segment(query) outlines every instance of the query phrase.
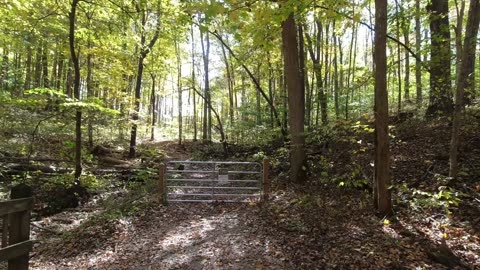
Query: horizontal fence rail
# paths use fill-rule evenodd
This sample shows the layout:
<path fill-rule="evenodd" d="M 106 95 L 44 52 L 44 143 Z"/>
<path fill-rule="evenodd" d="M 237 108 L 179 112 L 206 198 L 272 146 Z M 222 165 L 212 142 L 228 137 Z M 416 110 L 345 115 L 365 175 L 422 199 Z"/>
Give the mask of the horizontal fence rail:
<path fill-rule="evenodd" d="M 269 190 L 268 169 L 268 161 L 264 160 L 263 164 L 256 162 L 211 161 L 171 161 L 161 165 L 159 181 L 160 199 L 163 204 L 170 202 L 248 202 L 257 201 L 262 198 L 262 192 L 265 199 L 269 196 L 264 192 Z"/>
<path fill-rule="evenodd" d="M 32 249 L 32 241 L 29 239 L 30 235 L 30 220 L 31 210 L 33 206 L 33 198 L 24 198 L 1 202 L 0 203 L 0 215 L 2 222 L 2 247 L 0 250 L 0 261 L 8 261 L 8 270 L 24 270 L 28 269 L 29 261 L 29 253 Z"/>

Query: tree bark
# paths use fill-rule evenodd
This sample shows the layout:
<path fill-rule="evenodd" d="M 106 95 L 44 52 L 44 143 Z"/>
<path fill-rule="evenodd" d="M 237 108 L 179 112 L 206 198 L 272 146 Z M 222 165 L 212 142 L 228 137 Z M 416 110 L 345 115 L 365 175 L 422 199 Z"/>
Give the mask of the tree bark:
<path fill-rule="evenodd" d="M 193 137 L 193 141 L 196 142 L 197 140 L 197 132 L 198 134 L 197 125 L 197 110 L 196 93 L 193 89 L 194 89 L 196 85 L 195 68 L 195 52 L 194 33 L 194 29 L 192 24 L 191 29 L 191 50 L 192 70 L 192 87 L 193 105 L 193 128 L 194 132 Z"/>
<path fill-rule="evenodd" d="M 386 43 L 387 25 L 387 0 L 375 0 L 375 49 L 374 53 L 375 71 L 375 104 L 374 108 L 375 118 L 375 187 L 374 204 L 382 215 L 388 215 L 392 213 L 391 193 L 389 189 L 390 183 L 390 159 L 388 139 L 388 105 L 387 78 L 386 74 L 387 68 Z"/>
<path fill-rule="evenodd" d="M 203 57 L 204 67 L 205 78 L 204 95 L 205 99 L 203 111 L 203 131 L 202 138 L 204 142 L 211 142 L 211 111 L 209 106 L 210 102 L 210 97 L 209 74 L 209 59 L 210 47 L 209 32 L 205 32 L 205 42 L 204 37 L 203 31 L 200 31 L 201 35 L 201 41 Z"/>
<path fill-rule="evenodd" d="M 419 59 L 415 59 L 415 70 L 416 92 L 416 104 L 418 108 L 421 107 L 423 101 L 422 88 L 422 74 L 421 69 L 422 67 L 421 62 Z M 420 11 L 421 13 L 420 4 L 420 0 L 415 0 L 415 48 L 417 53 L 420 52 L 421 46 L 421 32 Z"/>
<path fill-rule="evenodd" d="M 284 55 L 284 62 L 288 94 L 289 119 L 291 138 L 290 175 L 290 179 L 295 182 L 304 182 L 306 179 L 305 168 L 304 168 L 306 157 L 304 148 L 305 140 L 304 133 L 305 101 L 304 90 L 302 86 L 301 76 L 299 68 L 299 52 L 297 40 L 297 34 L 294 16 L 292 12 L 286 20 L 282 22 L 282 39 Z"/>
<path fill-rule="evenodd" d="M 151 111 L 151 135 L 150 140 L 153 141 L 154 141 L 155 137 L 155 129 L 157 118 L 156 119 L 157 113 L 156 107 L 157 109 L 156 102 L 156 91 L 155 93 L 156 87 L 156 76 L 153 72 L 151 73 L 150 73 L 152 81 L 151 95 L 150 99 Z"/>
<path fill-rule="evenodd" d="M 73 0 L 71 5 L 71 9 L 69 15 L 69 45 L 72 63 L 74 68 L 73 91 L 74 96 L 76 100 L 80 100 L 80 69 L 79 60 L 77 55 L 75 51 L 75 29 L 76 11 L 79 0 Z M 76 114 L 76 133 L 75 158 L 75 171 L 74 176 L 76 183 L 80 183 L 79 178 L 82 172 L 81 156 L 82 142 L 82 133 L 81 129 L 82 121 L 82 111 L 79 109 L 77 109 Z"/>
<path fill-rule="evenodd" d="M 182 90 L 181 75 L 182 77 L 181 70 L 181 63 L 180 46 L 177 40 L 175 40 L 175 49 L 177 61 L 177 81 L 178 101 L 178 142 L 180 146 L 182 143 L 183 121 L 182 110 Z"/>

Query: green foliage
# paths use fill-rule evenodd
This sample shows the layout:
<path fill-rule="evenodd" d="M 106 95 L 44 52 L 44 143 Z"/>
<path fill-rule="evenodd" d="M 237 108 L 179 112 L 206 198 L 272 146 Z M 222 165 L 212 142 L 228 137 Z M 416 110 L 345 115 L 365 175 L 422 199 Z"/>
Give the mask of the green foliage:
<path fill-rule="evenodd" d="M 425 209 L 436 209 L 444 211 L 447 215 L 451 215 L 451 208 L 457 206 L 461 203 L 463 194 L 451 187 L 443 186 L 439 186 L 436 191 L 425 191 L 417 189 L 412 189 L 407 186 L 407 184 L 404 184 L 398 187 L 399 196 L 403 202 L 407 202 L 410 208 L 416 211 L 422 211 Z"/>

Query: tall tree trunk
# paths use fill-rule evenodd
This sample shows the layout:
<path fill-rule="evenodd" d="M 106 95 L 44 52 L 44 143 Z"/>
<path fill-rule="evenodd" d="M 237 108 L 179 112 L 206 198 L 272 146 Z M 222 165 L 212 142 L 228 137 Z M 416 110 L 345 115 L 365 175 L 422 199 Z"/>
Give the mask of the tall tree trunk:
<path fill-rule="evenodd" d="M 335 32 L 335 23 L 334 21 L 333 27 L 334 31 L 333 31 L 334 51 L 334 78 L 334 99 L 335 113 L 336 119 L 339 119 L 339 75 L 338 68 L 337 47 L 337 38 Z"/>
<path fill-rule="evenodd" d="M 455 37 L 456 62 L 455 75 L 456 80 L 455 81 L 455 86 L 457 86 L 459 81 L 459 75 L 461 67 L 462 51 L 462 42 L 463 24 L 465 8 L 465 0 L 460 0 L 460 8 L 458 5 L 458 1 L 455 1 L 455 6 L 457 14 L 456 25 L 454 29 Z"/>
<path fill-rule="evenodd" d="M 462 59 L 458 79 L 458 83 L 456 89 L 456 97 L 453 121 L 450 155 L 450 171 L 449 173 L 450 177 L 456 178 L 458 173 L 458 156 L 459 134 L 462 114 L 461 113 L 464 107 L 464 95 L 465 89 L 472 89 L 474 84 L 475 60 L 475 53 L 477 42 L 477 37 L 479 29 L 480 19 L 480 0 L 470 0 L 470 4 L 463 46 Z"/>
<path fill-rule="evenodd" d="M 157 114 L 156 97 L 157 96 L 155 91 L 156 89 L 156 76 L 153 72 L 151 73 L 150 73 L 152 81 L 151 95 L 150 99 L 151 111 L 151 135 L 150 140 L 153 141 L 154 141 L 155 137 L 155 129 L 157 118 L 156 119 Z"/>
<path fill-rule="evenodd" d="M 321 54 L 321 50 L 322 30 L 323 29 L 319 19 L 317 17 L 315 21 L 316 28 L 315 47 L 312 40 L 308 33 L 305 33 L 307 44 L 308 51 L 312 60 L 313 66 L 313 70 L 315 78 L 318 98 L 317 105 L 316 113 L 317 113 L 315 124 L 318 125 L 318 121 L 319 105 L 320 105 L 322 124 L 327 124 L 328 117 L 327 112 L 327 101 L 326 94 L 324 90 L 324 85 L 322 77 L 322 60 L 323 54 Z"/>
<path fill-rule="evenodd" d="M 209 106 L 210 102 L 210 98 L 209 75 L 209 59 L 210 47 L 209 32 L 205 32 L 205 39 L 203 31 L 200 31 L 204 66 L 205 79 L 204 94 L 205 99 L 203 111 L 203 131 L 202 138 L 204 142 L 211 141 L 211 111 Z"/>
<path fill-rule="evenodd" d="M 178 142 L 180 146 L 182 143 L 183 122 L 182 109 L 183 108 L 182 103 L 182 90 L 181 75 L 182 77 L 181 70 L 181 63 L 180 46 L 177 40 L 174 41 L 175 45 L 175 50 L 177 61 L 177 80 L 178 102 Z"/>
<path fill-rule="evenodd" d="M 87 98 L 89 99 L 93 98 L 94 94 L 93 81 L 92 77 L 93 63 L 93 57 L 91 52 L 92 46 L 92 42 L 88 39 L 87 45 L 88 49 L 87 60 L 87 75 L 86 82 L 87 94 Z M 88 118 L 88 125 L 87 129 L 88 135 L 88 147 L 93 150 L 93 121 L 92 116 L 91 114 Z"/>
<path fill-rule="evenodd" d="M 25 75 L 24 90 L 27 90 L 31 88 L 32 84 L 31 85 L 32 73 L 32 58 L 33 54 L 32 45 L 32 39 L 30 35 L 31 34 L 28 34 L 26 39 L 27 47 L 27 57 L 25 65 Z"/>
<path fill-rule="evenodd" d="M 63 53 L 64 52 L 59 51 L 59 56 L 57 73 L 56 77 L 55 86 L 57 90 L 61 90 L 63 79 L 64 73 L 65 57 Z"/>
<path fill-rule="evenodd" d="M 195 67 L 195 52 L 194 33 L 194 29 L 192 24 L 191 29 L 191 50 L 192 70 L 192 86 L 193 106 L 193 128 L 194 132 L 193 137 L 193 141 L 196 142 L 197 140 L 197 132 L 198 134 L 197 125 L 197 108 L 196 93 L 194 90 L 196 86 Z"/>
<path fill-rule="evenodd" d="M 261 99 L 260 92 L 258 91 L 256 91 L 256 125 L 259 126 L 262 124 L 262 116 L 261 103 Z M 261 64 L 258 64 L 257 69 L 257 74 L 258 74 L 256 79 L 260 84 L 260 77 L 261 69 L 260 71 Z"/>
<path fill-rule="evenodd" d="M 453 105 L 451 89 L 451 53 L 450 44 L 449 15 L 448 0 L 433 0 L 427 5 L 427 9 L 430 13 L 429 17 L 430 23 L 431 40 L 430 63 L 430 94 L 429 105 L 427 109 L 426 116 L 430 118 L 440 114 L 441 115 L 450 116 L 453 109 Z"/>
<path fill-rule="evenodd" d="M 69 15 L 69 44 L 71 59 L 74 69 L 73 92 L 74 96 L 76 100 L 80 100 L 80 69 L 79 60 L 77 55 L 75 51 L 75 29 L 76 11 L 79 0 L 73 0 L 71 5 L 71 9 Z M 75 170 L 74 175 L 75 181 L 78 185 L 80 183 L 79 178 L 82 172 L 81 156 L 82 142 L 82 133 L 81 129 L 82 119 L 82 111 L 79 109 L 77 109 L 76 114 L 76 133 L 75 160 Z"/>
<path fill-rule="evenodd" d="M 234 89 L 232 74 L 228 58 L 225 49 L 225 47 L 222 42 L 221 46 L 223 59 L 225 64 L 226 74 L 228 92 L 229 110 L 228 108 L 230 123 L 232 127 L 234 123 L 234 108 L 233 93 Z"/>
<path fill-rule="evenodd" d="M 43 42 L 42 57 L 42 86 L 46 88 L 49 88 L 50 86 L 48 75 L 48 45 L 46 41 Z"/>
<path fill-rule="evenodd" d="M 269 71 L 268 87 L 269 97 L 273 104 L 274 102 L 275 104 L 274 93 L 275 89 L 274 88 L 275 83 L 274 72 L 271 61 L 271 57 L 270 52 L 267 52 L 268 62 L 268 73 Z M 274 113 L 272 109 L 270 107 L 270 126 L 273 130 L 275 124 L 274 121 Z"/>
<path fill-rule="evenodd" d="M 351 89 L 353 86 L 351 82 L 351 79 L 353 71 L 353 67 L 355 64 L 353 61 L 353 56 L 354 52 L 356 54 L 354 51 L 354 47 L 356 35 L 356 25 L 354 22 L 352 30 L 352 35 L 350 44 L 349 55 L 349 66 L 347 76 L 346 101 L 345 99 L 345 119 L 349 119 L 349 111 L 350 93 Z"/>
<path fill-rule="evenodd" d="M 400 113 L 402 106 L 402 85 L 401 70 L 402 66 L 401 59 L 401 48 L 400 44 L 397 44 L 397 71 L 398 91 L 398 104 L 397 102 L 398 109 L 398 113 Z M 400 38 L 400 18 L 399 5 L 397 0 L 396 3 L 396 7 L 395 5 L 397 19 L 396 20 L 396 35 L 399 40 Z"/>
<path fill-rule="evenodd" d="M 41 87 L 42 67 L 42 41 L 38 41 L 37 44 L 37 48 L 35 58 L 35 64 L 34 81 L 34 85 L 32 85 L 36 88 Z"/>
<path fill-rule="evenodd" d="M 53 57 L 52 70 L 50 80 L 51 88 L 56 89 L 56 83 L 57 77 L 56 79 L 57 73 L 58 64 L 60 51 L 58 40 L 56 40 L 56 49 L 55 53 Z"/>
<path fill-rule="evenodd" d="M 292 12 L 287 19 L 282 22 L 282 39 L 284 55 L 284 62 L 287 86 L 288 88 L 288 97 L 289 117 L 291 138 L 290 173 L 290 180 L 297 182 L 303 182 L 306 180 L 306 176 L 304 168 L 306 157 L 304 146 L 305 142 L 304 131 L 304 118 L 305 102 L 304 89 L 302 89 L 302 85 L 301 76 L 299 68 L 299 51 L 297 42 L 296 29 L 294 15 Z"/>
<path fill-rule="evenodd" d="M 156 21 L 156 24 L 153 36 L 148 44 L 146 43 L 146 39 L 144 31 L 147 22 L 146 20 L 147 16 L 146 11 L 141 9 L 138 4 L 135 6 L 137 13 L 141 13 L 141 28 L 142 30 L 140 38 L 140 52 L 138 60 L 137 74 L 135 87 L 135 91 L 134 112 L 132 113 L 132 117 L 133 125 L 132 123 L 131 133 L 129 153 L 129 158 L 136 158 L 136 149 L 137 127 L 137 122 L 139 118 L 140 103 L 141 95 L 141 88 L 144 66 L 144 61 L 146 57 L 151 51 L 153 47 L 158 39 L 160 32 L 160 18 L 158 17 Z M 158 8 L 158 13 L 160 13 L 160 2 Z"/>
<path fill-rule="evenodd" d="M 421 63 L 417 57 L 415 64 L 415 69 L 416 91 L 416 103 L 417 107 L 420 107 L 423 101 L 422 88 L 422 80 Z M 420 4 L 420 0 L 415 0 L 415 48 L 417 52 L 420 52 L 421 48 L 421 32 L 420 11 L 421 13 Z"/>
<path fill-rule="evenodd" d="M 383 215 L 387 215 L 391 214 L 392 210 L 391 193 L 389 189 L 390 183 L 390 158 L 388 140 L 388 100 L 386 71 L 387 71 L 386 43 L 387 25 L 387 0 L 375 0 L 375 50 L 374 54 L 375 68 L 375 104 L 374 108 L 375 114 L 375 189 L 374 204 L 379 212 Z"/>

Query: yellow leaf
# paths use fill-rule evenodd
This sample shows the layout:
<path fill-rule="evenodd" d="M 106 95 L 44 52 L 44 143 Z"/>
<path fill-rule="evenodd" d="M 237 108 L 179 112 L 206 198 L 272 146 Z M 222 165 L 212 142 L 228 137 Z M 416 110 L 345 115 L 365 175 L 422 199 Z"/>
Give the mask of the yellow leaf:
<path fill-rule="evenodd" d="M 390 221 L 388 219 L 384 219 L 383 222 L 384 225 L 390 225 Z"/>

